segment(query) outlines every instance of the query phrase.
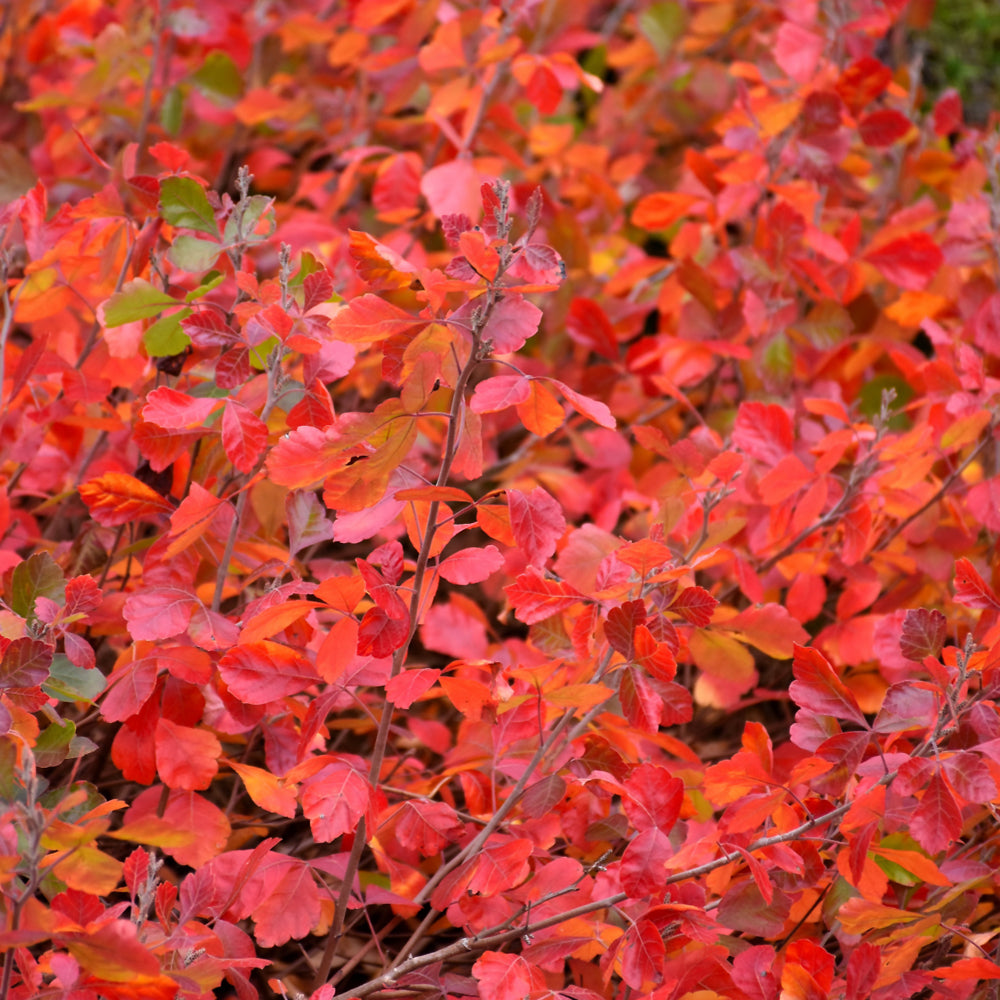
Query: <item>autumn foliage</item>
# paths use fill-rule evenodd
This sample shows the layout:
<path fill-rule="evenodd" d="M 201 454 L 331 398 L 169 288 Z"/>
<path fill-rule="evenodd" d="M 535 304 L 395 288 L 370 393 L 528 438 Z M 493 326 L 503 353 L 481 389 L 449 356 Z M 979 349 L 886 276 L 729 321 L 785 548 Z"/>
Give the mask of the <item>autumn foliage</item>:
<path fill-rule="evenodd" d="M 16 0 L 0 13 L 0 324 L 0 1000 L 281 996 L 512 1000 L 881 1000 L 993 998 L 1000 975 L 1000 563 L 1000 143 L 995 125 L 967 127 L 958 95 L 926 92 L 911 42 L 930 6 L 898 0 L 804 3 L 751 0 L 274 1 Z"/>

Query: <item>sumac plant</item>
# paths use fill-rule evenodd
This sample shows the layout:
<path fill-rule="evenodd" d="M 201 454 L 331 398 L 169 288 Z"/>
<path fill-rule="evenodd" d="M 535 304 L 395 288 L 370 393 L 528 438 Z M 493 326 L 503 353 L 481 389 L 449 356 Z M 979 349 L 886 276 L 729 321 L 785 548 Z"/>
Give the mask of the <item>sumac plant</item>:
<path fill-rule="evenodd" d="M 529 1000 L 964 1000 L 1000 989 L 998 886 L 1000 747 L 1000 407 L 1000 144 L 995 123 L 968 128 L 957 95 L 926 92 L 917 53 L 929 5 L 892 0 L 793 3 L 764 0 L 235 2 L 45 0 L 7 5 L 0 17 L 0 307 L 0 1000 L 255 997 Z"/>

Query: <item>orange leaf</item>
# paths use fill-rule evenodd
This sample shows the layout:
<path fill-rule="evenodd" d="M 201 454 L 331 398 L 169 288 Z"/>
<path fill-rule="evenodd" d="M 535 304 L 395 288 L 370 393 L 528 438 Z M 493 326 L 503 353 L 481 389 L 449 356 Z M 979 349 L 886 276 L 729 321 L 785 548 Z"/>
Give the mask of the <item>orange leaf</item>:
<path fill-rule="evenodd" d="M 125 473 L 109 472 L 79 486 L 79 492 L 95 520 L 107 527 L 116 527 L 144 517 L 149 518 L 164 513 L 173 513 L 173 507 L 167 500 L 151 488 L 134 477 Z"/>

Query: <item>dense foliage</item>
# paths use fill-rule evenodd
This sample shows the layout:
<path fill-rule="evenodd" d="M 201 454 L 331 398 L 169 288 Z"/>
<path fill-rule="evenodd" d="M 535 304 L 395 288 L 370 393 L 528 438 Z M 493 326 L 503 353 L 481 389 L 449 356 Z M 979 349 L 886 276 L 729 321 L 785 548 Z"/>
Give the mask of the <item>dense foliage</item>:
<path fill-rule="evenodd" d="M 1000 767 L 1000 410 L 1000 146 L 995 121 L 968 127 L 957 93 L 928 94 L 905 40 L 928 16 L 899 0 L 450 1 L 45 0 L 9 4 L 0 13 L 0 241 L 3 284 L 0 366 L 0 998 L 347 997 L 510 1000 L 887 1000 L 990 997 L 1000 977 L 997 856 Z"/>

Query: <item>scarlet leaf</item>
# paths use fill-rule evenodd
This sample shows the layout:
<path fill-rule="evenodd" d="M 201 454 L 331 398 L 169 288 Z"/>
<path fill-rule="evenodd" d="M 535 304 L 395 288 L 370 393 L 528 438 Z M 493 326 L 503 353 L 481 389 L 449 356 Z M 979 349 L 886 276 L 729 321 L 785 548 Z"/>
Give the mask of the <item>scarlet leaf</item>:
<path fill-rule="evenodd" d="M 544 578 L 534 569 L 530 567 L 517 577 L 515 583 L 505 586 L 504 590 L 515 609 L 517 618 L 526 624 L 534 624 L 573 606 L 583 599 L 583 595 L 567 584 Z"/>
<path fill-rule="evenodd" d="M 270 451 L 267 461 L 268 476 L 273 483 L 295 489 L 310 488 L 335 471 L 342 468 L 349 462 L 349 453 L 345 451 L 341 438 L 334 425 L 322 429 L 305 425 L 296 428 L 281 438 Z"/>
<path fill-rule="evenodd" d="M 662 977 L 666 948 L 662 933 L 650 919 L 641 919 L 627 930 L 622 951 L 622 978 L 628 986 L 635 990 L 640 990 L 645 982 L 658 982 Z"/>
<path fill-rule="evenodd" d="M 703 588 L 695 586 L 686 588 L 680 592 L 670 606 L 670 610 L 678 613 L 687 621 L 697 627 L 703 628 L 708 626 L 712 619 L 714 610 L 719 602 Z"/>
<path fill-rule="evenodd" d="M 218 770 L 218 759 L 222 749 L 218 738 L 207 730 L 179 725 L 161 717 L 156 724 L 156 754 L 157 770 L 166 787 L 190 790 L 207 789 Z"/>
<path fill-rule="evenodd" d="M 956 561 L 955 568 L 955 590 L 956 598 L 959 602 L 967 607 L 977 609 L 993 608 L 1000 609 L 1000 599 L 993 590 L 980 575 L 968 559 L 961 558 Z"/>
<path fill-rule="evenodd" d="M 892 240 L 867 253 L 864 258 L 877 268 L 886 279 L 902 288 L 917 291 L 925 289 L 945 261 L 941 250 L 929 234 L 918 232 Z"/>
<path fill-rule="evenodd" d="M 556 386 L 571 407 L 600 426 L 610 429 L 616 428 L 616 421 L 607 405 L 577 392 L 559 380 L 551 379 L 552 384 Z"/>
<path fill-rule="evenodd" d="M 627 659 L 632 659 L 634 654 L 634 635 L 637 627 L 644 624 L 646 620 L 646 609 L 645 604 L 641 599 L 627 602 L 609 611 L 605 627 L 605 635 L 610 645 Z"/>

